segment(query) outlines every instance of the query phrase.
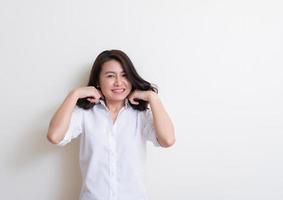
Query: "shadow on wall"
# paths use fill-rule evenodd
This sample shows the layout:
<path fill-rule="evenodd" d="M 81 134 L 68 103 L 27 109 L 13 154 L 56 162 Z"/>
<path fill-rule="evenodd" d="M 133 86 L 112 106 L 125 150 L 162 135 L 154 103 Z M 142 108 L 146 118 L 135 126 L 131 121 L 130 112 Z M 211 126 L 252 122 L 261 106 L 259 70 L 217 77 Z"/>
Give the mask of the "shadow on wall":
<path fill-rule="evenodd" d="M 49 143 L 46 137 L 48 127 L 44 127 L 35 129 L 31 127 L 24 134 L 28 139 L 20 142 L 16 156 L 14 156 L 11 164 L 14 169 L 10 169 L 21 176 L 21 174 L 24 174 L 26 180 L 24 181 L 30 186 L 24 186 L 25 191 L 27 191 L 27 198 L 36 199 L 69 200 L 75 200 L 79 199 L 79 196 L 81 184 L 81 178 L 79 164 L 79 140 L 75 139 L 70 143 L 63 147 L 60 147 Z M 43 124 L 42 121 L 38 123 Z M 36 123 L 36 120 L 32 121 Z"/>
<path fill-rule="evenodd" d="M 15 188 L 20 187 L 22 188 L 13 195 L 17 198 L 21 198 L 25 195 L 24 199 L 61 200 L 78 200 L 79 198 L 81 183 L 81 179 L 79 163 L 79 139 L 75 139 L 71 142 L 63 147 L 51 144 L 47 139 L 48 124 L 51 118 L 60 104 L 65 100 L 63 99 L 56 105 L 51 105 L 45 110 L 40 110 L 36 112 L 37 116 L 32 116 L 33 120 L 29 115 L 28 123 L 26 123 L 24 129 L 21 129 L 21 133 L 17 133 L 15 134 L 23 135 L 25 139 L 18 139 L 16 151 L 9 161 L 9 168 L 14 176 L 17 176 L 18 184 L 27 183 L 24 185 L 16 185 Z M 79 72 L 79 76 L 77 76 L 73 85 L 73 88 L 85 85 L 89 75 L 89 66 Z"/>

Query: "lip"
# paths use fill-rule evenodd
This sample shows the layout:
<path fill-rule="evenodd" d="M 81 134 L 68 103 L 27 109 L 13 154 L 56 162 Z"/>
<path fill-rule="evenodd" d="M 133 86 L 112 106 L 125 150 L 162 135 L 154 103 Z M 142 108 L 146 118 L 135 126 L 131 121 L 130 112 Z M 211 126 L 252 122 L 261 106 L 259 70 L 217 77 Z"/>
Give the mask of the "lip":
<path fill-rule="evenodd" d="M 118 88 L 110 90 L 114 93 L 118 93 L 119 94 L 125 92 L 126 89 L 124 88 Z"/>

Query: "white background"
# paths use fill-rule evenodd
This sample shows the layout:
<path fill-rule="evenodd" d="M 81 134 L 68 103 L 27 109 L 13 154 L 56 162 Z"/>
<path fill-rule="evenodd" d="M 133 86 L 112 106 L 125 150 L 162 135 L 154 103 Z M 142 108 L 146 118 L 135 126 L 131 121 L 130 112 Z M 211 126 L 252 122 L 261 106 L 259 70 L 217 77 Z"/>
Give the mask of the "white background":
<path fill-rule="evenodd" d="M 31 200 L 78 200 L 81 181 L 78 160 L 78 139 L 63 148 L 49 144 L 46 139 L 48 124 L 53 114 L 72 88 L 85 85 L 93 62 L 97 55 L 105 49 L 120 49 L 126 52 L 132 60 L 140 74 L 147 80 L 159 86 L 159 94 L 175 125 L 177 142 L 174 147 L 167 149 L 156 148 L 149 144 L 147 171 L 147 181 L 148 193 L 152 200 L 283 200 L 283 138 L 282 134 L 283 126 L 283 82 L 282 58 L 283 54 L 283 7 L 280 1 L 241 0 L 237 1 L 179 0 L 170 1 L 154 0 L 149 1 L 125 0 L 116 1 L 34 0 L 0 0 L 0 64 L 1 68 L 0 81 L 1 92 L 0 193 L 0 198 L 12 200 L 24 199 Z"/>

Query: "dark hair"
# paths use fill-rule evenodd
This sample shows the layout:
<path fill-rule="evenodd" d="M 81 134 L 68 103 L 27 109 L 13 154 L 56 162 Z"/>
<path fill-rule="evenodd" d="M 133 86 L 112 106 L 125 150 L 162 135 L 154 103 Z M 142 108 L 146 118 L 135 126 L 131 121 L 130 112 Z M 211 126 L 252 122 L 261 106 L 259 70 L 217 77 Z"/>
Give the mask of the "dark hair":
<path fill-rule="evenodd" d="M 130 59 L 123 51 L 119 50 L 106 50 L 104 51 L 98 55 L 94 63 L 90 74 L 89 81 L 87 86 L 93 86 L 97 89 L 99 90 L 101 89 L 97 87 L 99 83 L 99 76 L 102 69 L 102 65 L 106 62 L 111 60 L 115 60 L 119 62 L 122 66 L 123 69 L 127 75 L 127 78 L 132 85 L 132 89 L 131 92 L 132 92 L 137 89 L 137 90 L 148 91 L 150 90 L 155 92 L 158 93 L 158 89 L 150 83 L 142 78 L 140 76 L 137 72 L 133 64 Z M 86 96 L 86 98 L 82 98 L 77 101 L 77 105 L 82 108 L 85 109 L 91 109 L 95 104 L 88 101 Z M 131 104 L 130 100 L 129 102 L 130 106 L 135 109 L 138 110 L 143 111 L 147 109 L 148 107 L 148 102 L 146 101 L 140 100 L 136 100 L 140 103 L 137 105 Z"/>

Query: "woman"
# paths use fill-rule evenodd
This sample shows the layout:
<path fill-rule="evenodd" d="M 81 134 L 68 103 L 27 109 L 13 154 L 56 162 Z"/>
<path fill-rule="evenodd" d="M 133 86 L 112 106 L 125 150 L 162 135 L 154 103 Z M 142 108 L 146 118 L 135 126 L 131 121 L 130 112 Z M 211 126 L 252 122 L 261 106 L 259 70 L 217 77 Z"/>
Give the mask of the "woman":
<path fill-rule="evenodd" d="M 147 199 L 146 193 L 143 181 L 143 171 L 146 153 L 146 140 L 152 141 L 155 146 L 168 147 L 173 145 L 175 141 L 174 127 L 157 94 L 157 89 L 139 76 L 128 56 L 123 52 L 119 50 L 108 50 L 102 52 L 96 59 L 92 68 L 88 85 L 87 87 L 82 87 L 71 90 L 60 107 L 54 115 L 50 122 L 47 137 L 50 142 L 62 146 L 66 144 L 76 137 L 80 136 L 80 164 L 83 183 L 82 184 L 80 198 L 82 200 L 142 200 Z"/>

